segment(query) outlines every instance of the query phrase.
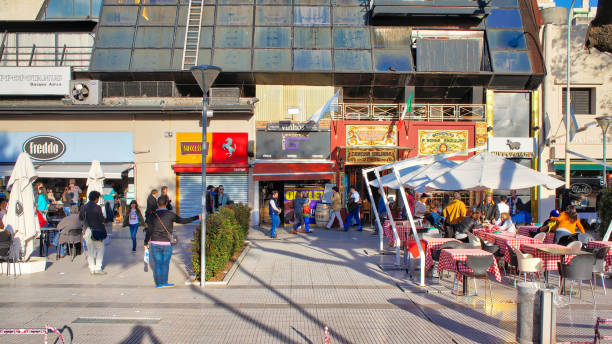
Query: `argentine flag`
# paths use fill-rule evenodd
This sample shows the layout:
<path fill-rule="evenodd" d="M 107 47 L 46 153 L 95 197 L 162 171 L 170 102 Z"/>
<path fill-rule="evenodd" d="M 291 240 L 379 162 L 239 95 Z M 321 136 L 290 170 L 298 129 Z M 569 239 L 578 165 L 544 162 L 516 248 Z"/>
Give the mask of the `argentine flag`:
<path fill-rule="evenodd" d="M 319 123 L 319 122 L 325 113 L 332 111 L 337 111 L 338 107 L 338 101 L 339 89 L 324 105 L 308 118 L 308 122 L 312 122 Z"/>

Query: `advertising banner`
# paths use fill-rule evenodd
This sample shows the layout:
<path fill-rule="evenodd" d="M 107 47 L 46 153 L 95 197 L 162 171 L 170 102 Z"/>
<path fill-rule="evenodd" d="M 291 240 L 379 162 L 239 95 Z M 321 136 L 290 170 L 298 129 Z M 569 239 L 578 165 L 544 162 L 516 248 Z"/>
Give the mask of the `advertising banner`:
<path fill-rule="evenodd" d="M 346 165 L 382 165 L 392 163 L 396 161 L 396 150 L 393 148 L 367 148 L 361 149 L 346 149 Z"/>
<path fill-rule="evenodd" d="M 307 159 L 328 159 L 330 155 L 330 132 L 276 132 L 258 131 L 256 135 L 256 157 L 259 159 L 294 159 L 298 158 Z"/>
<path fill-rule="evenodd" d="M 452 153 L 464 151 L 468 149 L 468 138 L 469 134 L 468 130 L 418 130 L 418 155 L 433 155 L 443 153 Z"/>
<path fill-rule="evenodd" d="M 71 71 L 71 67 L 0 67 L 0 95 L 49 95 L 64 96 L 69 94 L 70 89 Z"/>
<path fill-rule="evenodd" d="M 393 147 L 397 146 L 397 128 L 393 125 L 346 125 L 346 145 L 349 147 L 353 146 L 357 147 L 370 146 L 386 146 Z"/>
<path fill-rule="evenodd" d="M 489 151 L 504 157 L 515 158 L 534 158 L 536 155 L 537 145 L 536 138 L 530 137 L 490 137 L 488 140 L 488 145 Z"/>
<path fill-rule="evenodd" d="M 310 219 L 310 223 L 315 223 L 315 208 L 317 204 L 322 202 L 323 196 L 325 191 L 323 187 L 319 188 L 315 187 L 313 188 L 284 188 L 284 214 L 285 222 L 293 223 L 294 215 L 293 202 L 296 196 L 297 192 L 306 191 L 309 201 L 309 205 L 311 210 Z"/>
<path fill-rule="evenodd" d="M 248 163 L 247 147 L 248 143 L 248 133 L 207 133 L 207 142 L 206 163 Z M 177 142 L 176 147 L 176 157 L 177 163 L 201 163 L 202 147 L 202 133 L 177 133 L 176 138 Z"/>

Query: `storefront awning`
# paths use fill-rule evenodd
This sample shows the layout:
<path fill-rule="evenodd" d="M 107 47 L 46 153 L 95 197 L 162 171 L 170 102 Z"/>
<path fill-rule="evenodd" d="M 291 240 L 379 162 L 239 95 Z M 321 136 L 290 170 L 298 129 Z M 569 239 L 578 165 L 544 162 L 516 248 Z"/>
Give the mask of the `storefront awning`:
<path fill-rule="evenodd" d="M 571 170 L 594 171 L 600 171 L 604 170 L 602 165 L 587 161 L 571 161 L 571 165 L 570 168 Z M 565 162 L 563 161 L 559 161 L 554 163 L 555 170 L 565 170 Z"/>
<path fill-rule="evenodd" d="M 248 173 L 249 165 L 241 163 L 234 164 L 230 164 L 208 163 L 206 166 L 206 173 Z M 192 173 L 201 174 L 202 169 L 200 164 L 183 163 L 172 165 L 172 168 L 176 174 L 183 173 Z"/>
<path fill-rule="evenodd" d="M 253 179 L 257 181 L 274 181 L 297 180 L 326 180 L 333 179 L 334 175 L 333 168 L 333 162 L 328 160 L 284 159 L 273 160 L 255 160 L 253 171 Z"/>
<path fill-rule="evenodd" d="M 36 166 L 36 171 L 39 178 L 87 178 L 91 164 L 46 164 Z M 121 179 L 121 174 L 125 171 L 133 167 L 133 164 L 129 163 L 119 163 L 115 164 L 101 164 L 106 179 Z"/>

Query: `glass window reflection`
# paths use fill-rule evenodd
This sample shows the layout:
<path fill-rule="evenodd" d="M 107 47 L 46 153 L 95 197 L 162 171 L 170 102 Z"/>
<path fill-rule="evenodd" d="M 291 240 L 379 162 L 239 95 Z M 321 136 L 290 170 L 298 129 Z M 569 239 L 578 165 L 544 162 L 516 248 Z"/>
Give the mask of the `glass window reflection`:
<path fill-rule="evenodd" d="M 526 49 L 526 43 L 524 33 L 521 31 L 490 30 L 487 30 L 487 36 L 489 44 L 491 50 L 518 49 Z"/>
<path fill-rule="evenodd" d="M 112 70 L 125 71 L 129 70 L 130 58 L 131 49 L 95 49 L 93 56 L 92 70 L 101 71 L 107 71 Z"/>
<path fill-rule="evenodd" d="M 331 50 L 294 50 L 294 71 L 305 71 L 330 70 L 332 69 L 331 56 Z"/>
<path fill-rule="evenodd" d="M 331 48 L 331 28 L 307 28 L 295 27 L 294 30 L 294 47 L 299 48 Z"/>
<path fill-rule="evenodd" d="M 291 47 L 291 29 L 287 27 L 283 28 L 279 27 L 255 27 L 255 48 L 287 48 Z"/>
<path fill-rule="evenodd" d="M 253 13 L 253 6 L 217 6 L 217 25 L 252 25 Z"/>
<path fill-rule="evenodd" d="M 527 52 L 498 51 L 493 53 L 494 70 L 493 71 L 498 73 L 501 72 L 523 72 L 527 73 L 531 71 L 529 56 Z"/>
<path fill-rule="evenodd" d="M 139 21 L 139 25 L 174 25 L 177 15 L 177 6 L 143 6 L 140 13 Z"/>
<path fill-rule="evenodd" d="M 321 6 L 317 7 L 296 6 L 294 9 L 294 24 L 300 26 L 330 26 L 330 8 Z"/>
<path fill-rule="evenodd" d="M 135 25 L 137 17 L 138 11 L 138 7 L 132 6 L 105 6 L 104 10 L 102 13 L 102 17 L 101 21 L 106 25 Z"/>
<path fill-rule="evenodd" d="M 365 21 L 367 12 L 365 8 L 361 7 L 334 7 L 334 14 L 333 19 L 334 25 L 351 25 L 356 26 L 365 25 Z"/>
<path fill-rule="evenodd" d="M 217 27 L 216 31 L 215 46 L 223 48 L 247 48 L 251 46 L 251 27 Z"/>
<path fill-rule="evenodd" d="M 374 48 L 409 48 L 412 44 L 411 31 L 404 28 L 386 27 L 372 27 L 372 44 Z"/>
<path fill-rule="evenodd" d="M 173 40 L 174 32 L 174 27 L 161 28 L 157 27 L 139 27 L 136 34 L 136 38 L 134 44 L 135 48 L 171 48 Z"/>
<path fill-rule="evenodd" d="M 170 49 L 134 49 L 133 54 L 131 70 L 166 70 L 170 69 L 170 59 L 172 54 Z"/>
<path fill-rule="evenodd" d="M 374 70 L 383 72 L 388 71 L 409 72 L 413 71 L 412 55 L 409 49 L 375 49 L 373 53 L 374 61 Z"/>
<path fill-rule="evenodd" d="M 251 49 L 215 49 L 214 54 L 213 60 L 213 64 L 220 67 L 225 71 L 249 71 L 251 68 Z"/>
<path fill-rule="evenodd" d="M 359 48 L 363 49 L 370 48 L 370 41 L 369 30 L 365 28 L 334 28 L 333 33 L 333 40 L 335 48 Z"/>
<path fill-rule="evenodd" d="M 274 71 L 291 71 L 291 51 L 288 49 L 284 50 L 274 49 L 254 49 L 254 55 L 253 70 Z"/>
<path fill-rule="evenodd" d="M 341 71 L 368 71 L 372 70 L 371 55 L 370 51 L 344 50 L 334 50 L 334 57 L 335 69 Z"/>
<path fill-rule="evenodd" d="M 128 27 L 100 27 L 97 34 L 97 38 L 96 47 L 102 47 L 100 48 L 110 47 L 114 47 L 131 48 L 133 42 L 134 28 Z"/>
<path fill-rule="evenodd" d="M 258 6 L 256 9 L 256 25 L 279 26 L 287 26 L 292 24 L 292 18 L 291 7 L 285 6 Z"/>
<path fill-rule="evenodd" d="M 517 9 L 509 10 L 511 9 L 493 9 L 489 15 L 486 20 L 487 26 L 489 28 L 522 28 L 522 22 L 519 10 Z"/>

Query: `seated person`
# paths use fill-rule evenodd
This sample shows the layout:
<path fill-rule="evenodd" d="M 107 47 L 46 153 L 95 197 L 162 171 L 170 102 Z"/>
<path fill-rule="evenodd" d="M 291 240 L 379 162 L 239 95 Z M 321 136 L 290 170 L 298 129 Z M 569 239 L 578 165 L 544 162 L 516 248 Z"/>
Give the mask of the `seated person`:
<path fill-rule="evenodd" d="M 57 248 L 59 257 L 63 257 L 65 254 L 65 249 L 62 244 L 66 243 L 66 238 L 71 229 L 79 229 L 82 233 L 82 223 L 79 217 L 79 211 L 78 206 L 75 205 L 71 207 L 69 216 L 65 217 L 59 222 L 57 226 L 58 232 L 54 238 L 53 243 Z"/>
<path fill-rule="evenodd" d="M 468 242 L 468 238 L 467 234 L 468 232 L 472 233 L 474 229 L 481 228 L 482 226 L 479 220 L 481 215 L 480 211 L 475 211 L 469 216 L 464 218 L 461 222 L 456 225 L 455 230 L 455 238 L 464 242 Z"/>
<path fill-rule="evenodd" d="M 507 213 L 501 213 L 500 218 L 496 224 L 498 226 L 499 226 L 500 231 L 504 231 L 509 232 L 515 234 L 516 232 L 516 228 L 510 217 L 511 216 Z"/>
<path fill-rule="evenodd" d="M 558 221 L 551 219 L 553 218 L 557 218 L 560 216 L 560 212 L 556 209 L 553 209 L 550 213 L 548 219 L 539 227 L 538 232 L 554 232 L 556 229 L 558 225 Z"/>
<path fill-rule="evenodd" d="M 0 222 L 0 257 L 4 257 L 9 255 L 9 249 L 11 245 L 12 236 L 11 232 L 7 229 L 5 227 L 1 219 Z"/>
<path fill-rule="evenodd" d="M 443 225 L 444 218 L 440 215 L 439 204 L 437 200 L 432 200 L 430 203 L 429 210 L 425 215 L 425 219 L 433 226 L 439 229 L 442 228 L 442 223 Z"/>

